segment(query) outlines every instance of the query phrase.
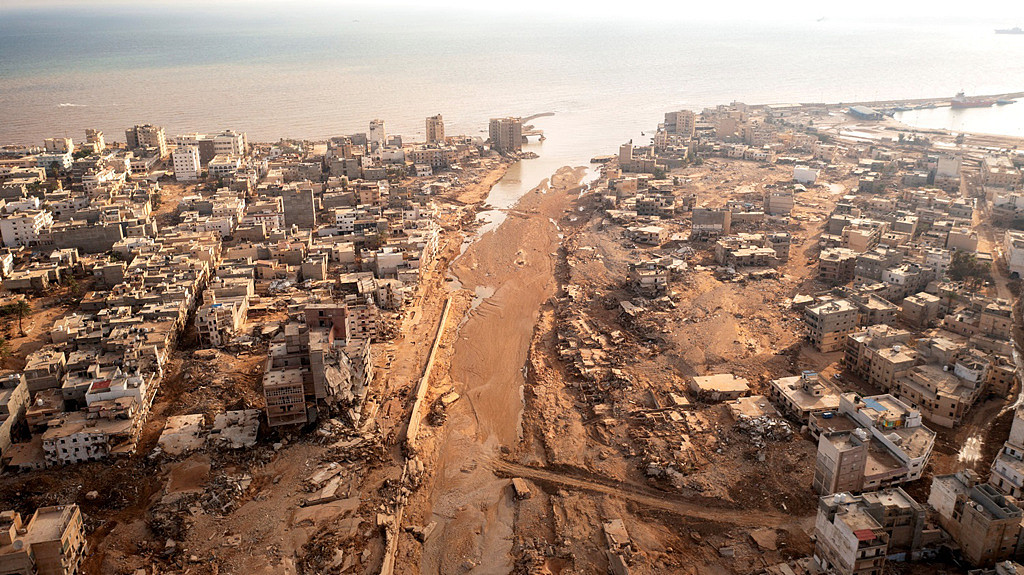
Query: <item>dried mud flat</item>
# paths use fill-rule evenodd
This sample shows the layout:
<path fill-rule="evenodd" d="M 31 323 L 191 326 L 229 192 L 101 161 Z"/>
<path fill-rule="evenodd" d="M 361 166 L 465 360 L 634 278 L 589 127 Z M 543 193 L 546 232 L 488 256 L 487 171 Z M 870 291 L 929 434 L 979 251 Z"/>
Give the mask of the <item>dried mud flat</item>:
<path fill-rule="evenodd" d="M 400 548 L 401 561 L 397 573 L 507 573 L 512 571 L 512 541 L 516 510 L 505 478 L 495 474 L 491 461 L 519 445 L 522 395 L 529 349 L 541 305 L 553 296 L 557 287 L 554 274 L 560 237 L 554 221 L 561 217 L 585 170 L 564 168 L 521 199 L 498 228 L 478 238 L 451 267 L 458 286 L 452 293 L 455 314 L 444 340 L 435 387 L 439 393 L 452 388 L 463 397 L 447 411 L 447 421 L 425 443 L 426 460 L 434 460 L 433 470 L 411 503 L 409 521 L 414 524 L 438 523 L 422 547 L 409 537 Z"/>

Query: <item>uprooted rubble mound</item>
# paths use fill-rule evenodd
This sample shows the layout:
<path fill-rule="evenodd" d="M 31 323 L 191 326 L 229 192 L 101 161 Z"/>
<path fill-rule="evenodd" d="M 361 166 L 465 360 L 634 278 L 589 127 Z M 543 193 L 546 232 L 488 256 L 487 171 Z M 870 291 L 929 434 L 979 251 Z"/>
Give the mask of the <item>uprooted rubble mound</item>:
<path fill-rule="evenodd" d="M 778 418 L 767 416 L 750 417 L 741 414 L 735 427 L 741 432 L 751 437 L 753 443 L 758 447 L 763 447 L 766 440 L 777 441 L 786 441 L 793 437 L 793 431 L 788 423 Z"/>

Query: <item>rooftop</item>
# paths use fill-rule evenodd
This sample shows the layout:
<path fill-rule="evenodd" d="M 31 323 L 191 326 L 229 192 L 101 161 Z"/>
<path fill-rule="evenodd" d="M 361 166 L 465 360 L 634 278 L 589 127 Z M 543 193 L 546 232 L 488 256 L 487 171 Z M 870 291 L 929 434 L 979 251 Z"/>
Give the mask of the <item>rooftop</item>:
<path fill-rule="evenodd" d="M 749 390 L 749 385 L 746 379 L 737 377 L 732 374 L 714 374 L 716 375 L 694 377 L 693 379 L 696 386 L 700 391 L 733 392 Z"/>

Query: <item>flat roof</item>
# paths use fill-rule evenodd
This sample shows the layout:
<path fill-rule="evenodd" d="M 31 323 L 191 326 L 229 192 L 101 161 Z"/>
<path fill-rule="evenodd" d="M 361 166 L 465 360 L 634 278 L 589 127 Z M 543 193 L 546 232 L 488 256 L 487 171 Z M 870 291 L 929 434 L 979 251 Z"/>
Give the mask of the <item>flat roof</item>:
<path fill-rule="evenodd" d="M 702 391 L 745 391 L 749 389 L 749 384 L 746 379 L 737 377 L 733 374 L 717 374 L 713 375 L 693 377 L 693 381 L 697 388 Z"/>
<path fill-rule="evenodd" d="M 831 393 L 829 387 L 819 381 L 814 385 L 823 387 L 827 392 L 820 396 L 813 395 L 804 390 L 801 375 L 777 379 L 772 382 L 781 393 L 794 404 L 798 405 L 801 409 L 813 411 L 834 409 L 838 409 L 840 399 L 838 393 Z"/>
<path fill-rule="evenodd" d="M 28 543 L 59 540 L 77 506 L 51 506 L 37 509 L 29 523 L 29 528 L 25 538 Z"/>

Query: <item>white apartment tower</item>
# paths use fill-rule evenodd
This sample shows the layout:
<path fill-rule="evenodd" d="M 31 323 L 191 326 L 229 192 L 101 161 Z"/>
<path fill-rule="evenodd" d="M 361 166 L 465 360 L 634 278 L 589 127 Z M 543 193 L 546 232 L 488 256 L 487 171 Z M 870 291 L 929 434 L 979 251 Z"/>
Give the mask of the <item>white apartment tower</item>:
<path fill-rule="evenodd" d="M 53 215 L 47 210 L 25 210 L 4 216 L 0 221 L 0 236 L 5 247 L 33 246 L 39 241 L 39 235 L 53 225 Z"/>
<path fill-rule="evenodd" d="M 48 138 L 44 140 L 44 148 L 47 153 L 59 153 L 61 154 L 74 152 L 74 146 L 71 138 Z"/>
<path fill-rule="evenodd" d="M 164 128 L 146 124 L 144 125 L 137 125 L 126 130 L 126 141 L 129 149 L 144 148 L 156 148 L 160 157 L 165 157 L 168 153 L 168 148 Z"/>
<path fill-rule="evenodd" d="M 445 130 L 443 118 L 441 114 L 440 114 L 426 118 L 426 144 L 438 144 L 443 142 L 445 138 Z"/>
<path fill-rule="evenodd" d="M 384 120 L 379 119 L 375 119 L 369 122 L 369 132 L 368 141 L 371 145 L 376 144 L 378 148 L 383 148 L 387 140 Z"/>
<path fill-rule="evenodd" d="M 86 137 L 86 142 L 92 145 L 95 151 L 98 152 L 105 149 L 105 139 L 104 134 L 101 130 L 93 129 L 85 129 Z"/>
<path fill-rule="evenodd" d="M 246 139 L 244 134 L 237 133 L 231 130 L 227 130 L 213 137 L 214 155 L 245 156 L 245 151 Z"/>
<path fill-rule="evenodd" d="M 197 146 L 186 145 L 178 147 L 172 154 L 174 172 L 176 181 L 195 181 L 199 179 L 200 173 L 200 160 L 199 151 Z"/>

